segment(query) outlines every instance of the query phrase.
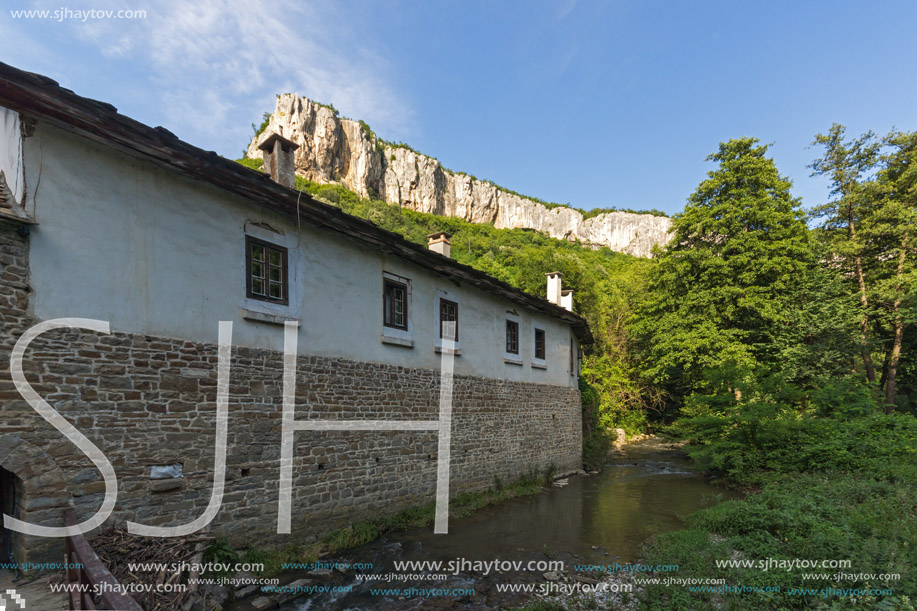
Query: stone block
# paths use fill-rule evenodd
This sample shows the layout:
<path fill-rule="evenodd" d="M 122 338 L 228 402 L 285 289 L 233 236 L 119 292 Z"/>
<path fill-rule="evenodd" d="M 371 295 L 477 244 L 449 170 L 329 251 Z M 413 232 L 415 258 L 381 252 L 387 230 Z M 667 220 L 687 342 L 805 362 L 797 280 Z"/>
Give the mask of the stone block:
<path fill-rule="evenodd" d="M 183 392 L 197 392 L 199 387 L 197 378 L 184 377 L 180 375 L 168 374 L 163 374 L 160 384 L 160 389 L 165 390 Z"/>

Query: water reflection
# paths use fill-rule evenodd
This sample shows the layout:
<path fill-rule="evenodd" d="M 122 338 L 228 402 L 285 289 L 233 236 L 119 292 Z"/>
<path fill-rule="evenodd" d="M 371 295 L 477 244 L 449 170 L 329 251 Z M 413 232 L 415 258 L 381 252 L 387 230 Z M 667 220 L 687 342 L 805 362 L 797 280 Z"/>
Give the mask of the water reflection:
<path fill-rule="evenodd" d="M 688 459 L 663 442 L 651 439 L 628 446 L 624 454 L 611 460 L 602 474 L 584 477 L 571 477 L 567 486 L 481 510 L 468 518 L 450 521 L 449 535 L 434 535 L 431 527 L 392 535 L 347 553 L 344 561 L 374 563 L 374 573 L 394 572 L 394 560 L 437 560 L 445 562 L 459 558 L 474 560 L 527 560 L 563 559 L 571 569 L 574 563 L 636 562 L 639 558 L 639 546 L 647 537 L 682 527 L 686 515 L 715 503 L 719 498 L 735 498 L 739 494 L 710 485 L 703 477 L 690 471 Z M 421 580 L 399 584 L 369 583 L 355 580 L 353 574 L 336 583 L 355 586 L 350 594 L 318 596 L 288 604 L 284 609 L 386 609 L 449 608 L 461 601 L 462 608 L 495 608 L 507 602 L 493 591 L 495 582 L 543 581 L 540 573 L 483 576 L 466 571 L 444 582 Z M 385 598 L 370 594 L 370 588 L 401 586 L 418 588 L 475 587 L 476 595 L 463 601 Z"/>

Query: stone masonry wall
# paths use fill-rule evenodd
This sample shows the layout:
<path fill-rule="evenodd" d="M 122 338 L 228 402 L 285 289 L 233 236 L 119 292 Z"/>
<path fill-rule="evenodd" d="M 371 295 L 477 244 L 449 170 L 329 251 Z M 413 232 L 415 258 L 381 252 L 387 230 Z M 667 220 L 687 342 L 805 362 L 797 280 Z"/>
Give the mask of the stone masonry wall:
<path fill-rule="evenodd" d="M 23 370 L 34 389 L 101 449 L 113 464 L 119 480 L 118 504 L 106 526 L 128 520 L 156 526 L 188 523 L 202 513 L 210 498 L 215 438 L 217 346 L 159 337 L 74 330 L 49 332 L 36 339 L 27 352 Z M 294 533 L 309 538 L 349 524 L 434 500 L 438 435 L 434 432 L 358 432 L 304 431 L 295 434 L 292 522 Z M 572 388 L 455 376 L 450 494 L 487 489 L 498 477 L 505 483 L 533 470 L 579 468 L 581 447 L 579 393 Z M 280 539 L 276 534 L 281 433 L 282 353 L 234 346 L 230 382 L 226 491 L 213 528 L 236 544 Z M 28 319 L 28 241 L 0 223 L 0 451 L 5 437 L 41 450 L 59 466 L 80 520 L 92 515 L 101 504 L 105 484 L 89 459 L 30 408 L 14 388 L 9 375 L 9 354 L 17 338 L 36 321 Z M 301 354 L 297 363 L 296 419 L 434 419 L 438 418 L 439 372 Z M 150 466 L 183 463 L 184 479 L 149 480 Z M 58 511 L 43 516 L 51 524 Z M 45 489 L 32 495 L 53 495 Z"/>

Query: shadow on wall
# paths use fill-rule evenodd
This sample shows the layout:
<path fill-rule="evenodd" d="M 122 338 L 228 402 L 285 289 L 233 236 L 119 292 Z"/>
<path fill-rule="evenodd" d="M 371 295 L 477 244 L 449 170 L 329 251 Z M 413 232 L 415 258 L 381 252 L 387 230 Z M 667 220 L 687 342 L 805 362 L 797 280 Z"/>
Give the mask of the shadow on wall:
<path fill-rule="evenodd" d="M 8 470 L 0 468 L 0 513 L 18 518 L 22 512 L 17 506 L 17 498 L 21 500 L 22 492 L 21 480 Z M 0 531 L 0 562 L 7 563 L 13 562 L 12 548 L 14 544 L 12 540 L 15 533 L 3 527 Z"/>

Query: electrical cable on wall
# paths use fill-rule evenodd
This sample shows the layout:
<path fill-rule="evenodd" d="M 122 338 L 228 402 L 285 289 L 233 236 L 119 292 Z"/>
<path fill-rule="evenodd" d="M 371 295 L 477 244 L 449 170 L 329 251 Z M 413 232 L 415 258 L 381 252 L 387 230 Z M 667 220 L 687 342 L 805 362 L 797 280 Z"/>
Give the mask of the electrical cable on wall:
<path fill-rule="evenodd" d="M 40 127 L 35 130 L 38 134 L 38 143 L 40 156 L 39 157 L 39 167 L 35 190 L 32 196 L 33 207 L 32 218 L 37 218 L 37 195 L 41 182 L 43 167 L 43 150 Z"/>

